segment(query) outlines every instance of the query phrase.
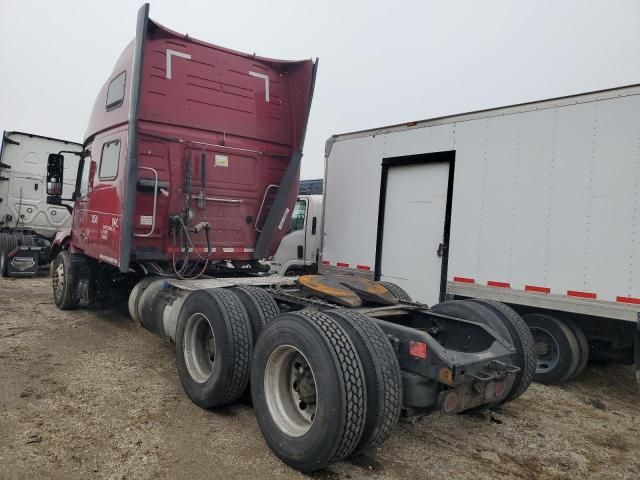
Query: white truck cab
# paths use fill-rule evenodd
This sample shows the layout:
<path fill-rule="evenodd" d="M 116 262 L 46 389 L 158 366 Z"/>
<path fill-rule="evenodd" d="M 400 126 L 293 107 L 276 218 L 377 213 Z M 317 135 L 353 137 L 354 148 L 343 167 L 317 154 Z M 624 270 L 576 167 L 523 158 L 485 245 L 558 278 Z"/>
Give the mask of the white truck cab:
<path fill-rule="evenodd" d="M 283 238 L 278 249 L 271 262 L 271 272 L 277 273 L 281 275 L 291 274 L 312 273 L 317 272 L 317 268 L 321 243 L 322 195 L 316 194 L 306 194 L 298 196 L 293 212 L 288 232 Z"/>

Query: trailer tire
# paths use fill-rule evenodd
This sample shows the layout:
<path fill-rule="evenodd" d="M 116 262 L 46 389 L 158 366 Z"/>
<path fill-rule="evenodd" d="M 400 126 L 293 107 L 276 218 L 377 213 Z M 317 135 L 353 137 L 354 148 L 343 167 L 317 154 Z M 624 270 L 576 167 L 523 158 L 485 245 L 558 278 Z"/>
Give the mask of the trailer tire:
<path fill-rule="evenodd" d="M 373 447 L 377 447 L 383 444 L 391 434 L 399 419 L 402 403 L 402 383 L 399 363 L 395 351 L 384 332 L 368 317 L 361 313 L 344 309 L 335 309 L 326 311 L 347 333 L 355 346 L 363 366 L 367 395 L 367 412 L 363 434 L 353 453 L 356 454 Z"/>
<path fill-rule="evenodd" d="M 367 402 L 364 373 L 356 348 L 345 330 L 327 314 L 319 311 L 303 310 L 280 315 L 265 327 L 256 344 L 251 373 L 252 399 L 258 423 L 267 444 L 282 461 L 302 472 L 318 470 L 349 456 L 358 445 L 365 425 Z"/>
<path fill-rule="evenodd" d="M 568 380 L 578 367 L 580 359 L 580 349 L 577 338 L 571 329 L 562 320 L 545 313 L 532 313 L 522 316 L 532 332 L 536 346 L 537 354 L 537 364 L 535 382 L 546 384 L 557 384 Z M 548 355 L 548 358 L 543 358 L 541 354 Z M 543 353 L 542 348 L 546 348 Z"/>
<path fill-rule="evenodd" d="M 276 317 L 281 313 L 278 305 L 272 296 L 262 288 L 250 286 L 244 287 L 236 287 L 229 289 L 237 295 L 247 311 L 251 324 L 254 343 L 256 342 L 259 335 L 265 325 Z"/>
<path fill-rule="evenodd" d="M 413 302 L 413 300 L 409 294 L 401 287 L 394 283 L 385 281 L 381 281 L 377 283 L 379 283 L 389 290 L 395 297 L 401 300 L 409 302 Z"/>
<path fill-rule="evenodd" d="M 574 321 L 564 316 L 562 320 L 571 330 L 576 337 L 580 352 L 578 364 L 575 371 L 569 378 L 569 380 L 578 377 L 585 369 L 589 361 L 590 347 L 588 340 L 581 327 Z"/>
<path fill-rule="evenodd" d="M 536 369 L 536 352 L 533 337 L 527 325 L 521 316 L 514 310 L 503 303 L 494 300 L 478 299 L 474 299 L 471 301 L 484 305 L 501 315 L 504 324 L 508 330 L 513 344 L 518 352 L 518 366 L 521 370 L 516 374 L 513 386 L 508 393 L 498 404 L 506 403 L 519 397 L 528 389 L 534 378 Z"/>
<path fill-rule="evenodd" d="M 176 335 L 176 360 L 179 377 L 186 393 L 195 404 L 203 408 L 212 408 L 233 403 L 239 398 L 245 389 L 249 380 L 253 341 L 250 324 L 246 310 L 236 295 L 227 289 L 214 288 L 207 290 L 198 290 L 191 293 L 186 297 L 178 316 Z"/>
<path fill-rule="evenodd" d="M 57 307 L 62 310 L 69 310 L 77 308 L 80 300 L 78 293 L 78 284 L 80 272 L 80 268 L 84 265 L 85 259 L 80 255 L 74 255 L 68 250 L 62 250 L 56 257 L 52 263 L 51 273 L 54 301 Z"/>

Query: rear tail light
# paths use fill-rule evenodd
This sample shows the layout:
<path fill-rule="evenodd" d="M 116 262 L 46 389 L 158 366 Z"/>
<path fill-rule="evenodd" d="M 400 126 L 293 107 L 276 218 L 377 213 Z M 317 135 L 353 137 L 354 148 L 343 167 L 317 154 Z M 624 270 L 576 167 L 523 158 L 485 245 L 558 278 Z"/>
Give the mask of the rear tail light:
<path fill-rule="evenodd" d="M 411 341 L 409 347 L 409 355 L 418 358 L 426 360 L 428 356 L 428 347 L 426 343 L 420 342 Z"/>

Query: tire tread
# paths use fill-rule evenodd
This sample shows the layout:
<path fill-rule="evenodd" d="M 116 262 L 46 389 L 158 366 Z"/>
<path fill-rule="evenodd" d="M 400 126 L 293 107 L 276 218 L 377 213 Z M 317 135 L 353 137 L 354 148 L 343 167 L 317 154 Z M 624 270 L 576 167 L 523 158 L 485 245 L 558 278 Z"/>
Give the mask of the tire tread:
<path fill-rule="evenodd" d="M 344 329 L 334 320 L 329 316 L 321 312 L 313 310 L 302 310 L 297 313 L 316 324 L 327 338 L 338 360 L 339 367 L 343 376 L 346 398 L 345 426 L 342 438 L 331 462 L 341 460 L 349 456 L 356 448 L 363 432 L 366 412 L 366 394 L 362 366 L 355 348 Z"/>
<path fill-rule="evenodd" d="M 339 317 L 350 324 L 359 337 L 362 343 L 367 349 L 377 376 L 377 392 L 367 391 L 368 400 L 371 400 L 371 395 L 377 395 L 377 412 L 367 412 L 367 416 L 375 415 L 375 426 L 366 439 L 364 436 L 355 451 L 360 451 L 379 446 L 388 438 L 397 424 L 400 414 L 402 398 L 402 384 L 399 363 L 395 352 L 383 331 L 370 319 L 366 315 L 346 309 L 337 309 L 326 312 L 334 318 Z"/>

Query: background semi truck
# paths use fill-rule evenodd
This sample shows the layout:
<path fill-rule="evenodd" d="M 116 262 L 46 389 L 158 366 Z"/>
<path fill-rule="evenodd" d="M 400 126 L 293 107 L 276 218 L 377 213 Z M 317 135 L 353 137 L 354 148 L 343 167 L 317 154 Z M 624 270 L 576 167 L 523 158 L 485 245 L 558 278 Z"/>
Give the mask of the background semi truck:
<path fill-rule="evenodd" d="M 337 135 L 327 140 L 321 272 L 341 272 L 398 283 L 415 299 L 430 305 L 451 298 L 488 298 L 506 303 L 523 315 L 535 337 L 538 362 L 536 378 L 545 383 L 562 382 L 580 373 L 589 359 L 611 359 L 640 366 L 640 244 L 640 85 L 614 89 Z"/>
<path fill-rule="evenodd" d="M 0 150 L 0 273 L 4 276 L 22 276 L 35 275 L 38 265 L 50 262 L 51 242 L 58 231 L 68 229 L 71 223 L 71 215 L 66 205 L 48 205 L 46 199 L 46 174 L 48 154 L 63 152 L 68 179 L 63 185 L 64 197 L 70 197 L 74 189 L 74 179 L 78 163 L 77 153 L 82 152 L 82 145 L 77 143 L 24 132 L 8 131 L 3 134 Z"/>
<path fill-rule="evenodd" d="M 285 233 L 295 204 L 306 123 L 309 115 L 317 62 L 273 60 L 229 50 L 171 31 L 148 18 L 148 3 L 139 10 L 135 40 L 126 48 L 96 100 L 75 179 L 72 229 L 56 238 L 60 251 L 51 268 L 54 301 L 60 309 L 74 309 L 82 302 L 98 306 L 128 296 L 130 315 L 145 327 L 175 343 L 178 375 L 189 398 L 203 409 L 234 403 L 249 388 L 258 423 L 269 446 L 281 459 L 300 471 L 312 471 L 383 443 L 391 433 L 401 413 L 460 412 L 482 409 L 514 400 L 527 390 L 536 369 L 532 337 L 521 317 L 500 302 L 445 301 L 431 308 L 411 302 L 399 286 L 347 276 L 309 275 L 296 278 L 268 275 L 261 260 L 273 255 Z M 60 186 L 67 165 L 62 155 L 49 154 L 47 176 L 48 203 L 58 205 L 64 201 Z"/>

